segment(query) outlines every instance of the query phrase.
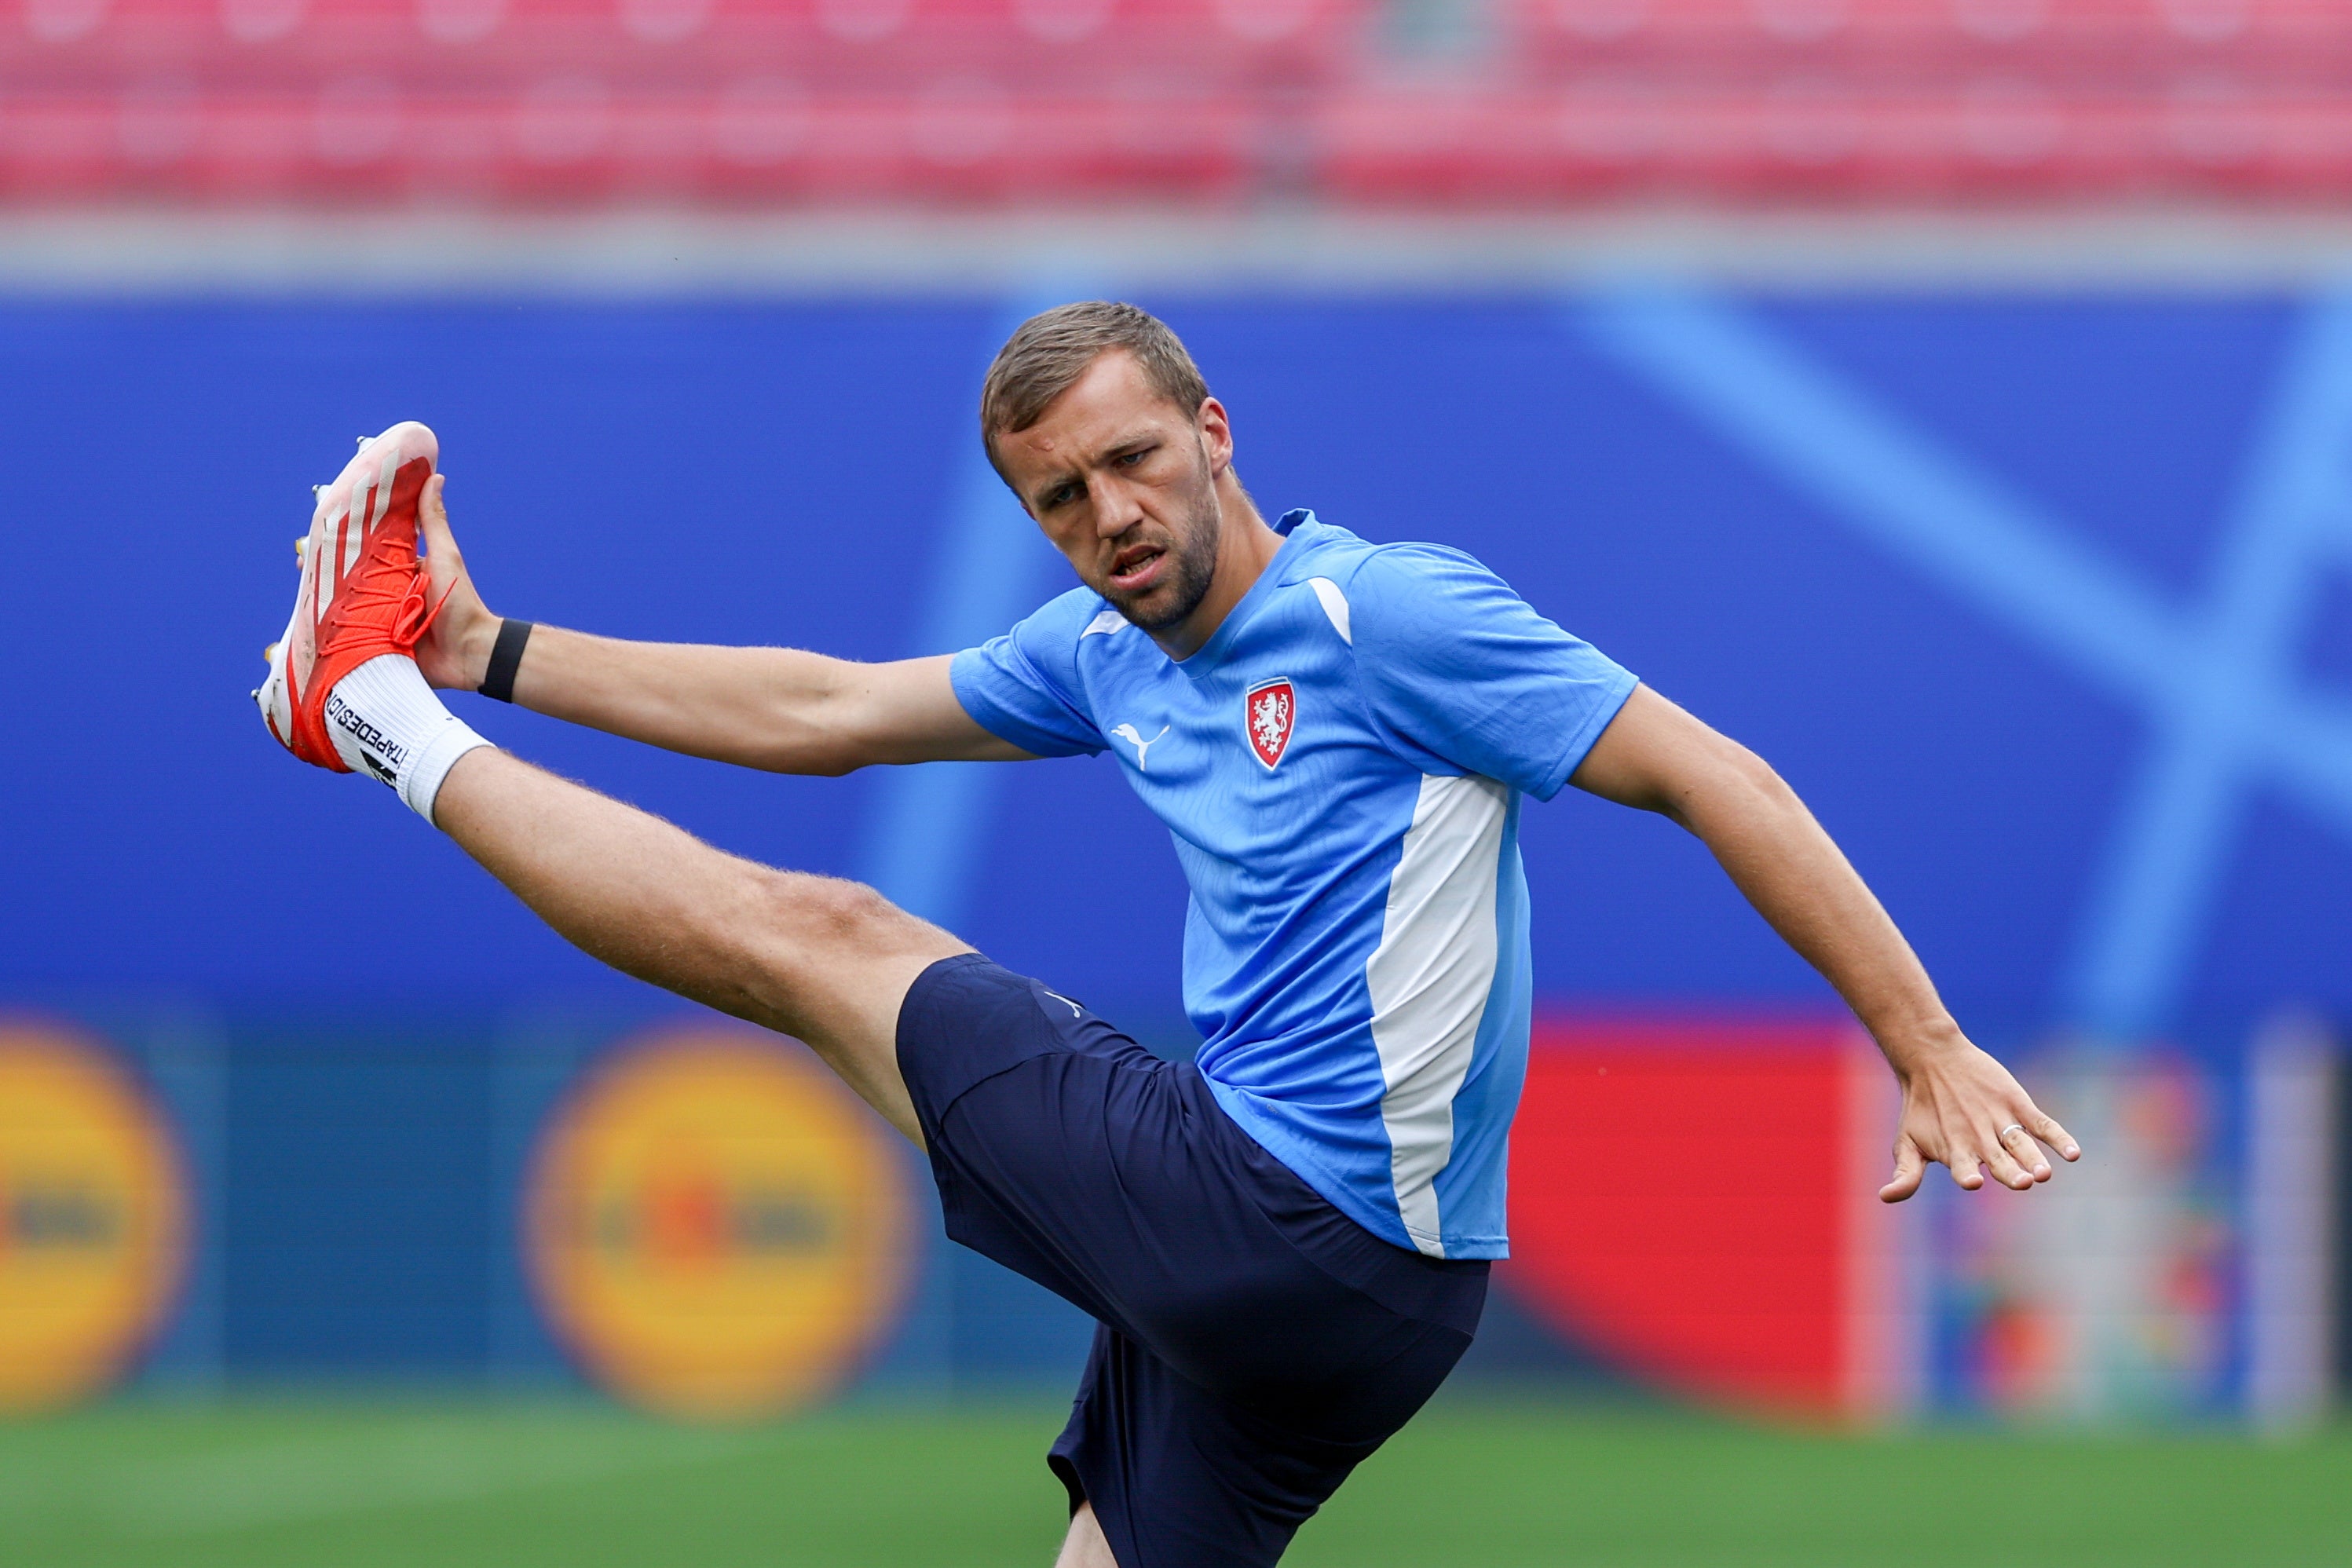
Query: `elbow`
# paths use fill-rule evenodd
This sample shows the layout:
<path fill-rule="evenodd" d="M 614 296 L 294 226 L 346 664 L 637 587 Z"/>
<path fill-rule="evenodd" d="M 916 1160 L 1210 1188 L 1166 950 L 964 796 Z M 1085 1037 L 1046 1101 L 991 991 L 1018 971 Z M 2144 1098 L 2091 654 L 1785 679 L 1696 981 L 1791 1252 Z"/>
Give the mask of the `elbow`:
<path fill-rule="evenodd" d="M 844 778 L 866 766 L 865 759 L 835 752 L 828 752 L 809 759 L 805 764 L 785 770 L 814 777 Z"/>
<path fill-rule="evenodd" d="M 782 708 L 761 715 L 754 726 L 756 733 L 741 759 L 765 771 L 790 775 L 839 778 L 856 771 L 875 759 L 861 740 L 854 716 L 825 709 L 812 712 L 799 708 Z"/>
<path fill-rule="evenodd" d="M 1727 771 L 1739 787 L 1757 796 L 1776 800 L 1793 800 L 1795 793 L 1778 772 L 1760 756 L 1739 743 L 1727 740 L 1724 744 L 1727 753 L 1725 763 Z"/>
<path fill-rule="evenodd" d="M 1759 755 L 1735 741 L 1724 740 L 1721 762 L 1719 793 L 1737 801 L 1743 816 L 1759 811 L 1779 813 L 1799 804 L 1797 795 L 1778 772 Z"/>
<path fill-rule="evenodd" d="M 849 754 L 845 749 L 832 746 L 795 742 L 761 746 L 730 757 L 720 753 L 720 759 L 733 761 L 766 772 L 793 776 L 840 778 L 860 769 L 867 760 Z"/>
<path fill-rule="evenodd" d="M 817 777 L 840 778 L 889 758 L 881 748 L 887 735 L 887 722 L 866 692 L 854 685 L 838 685 L 824 692 L 817 701 L 783 716 L 788 743 L 779 749 L 790 758 L 776 770 Z"/>
<path fill-rule="evenodd" d="M 1777 811 L 1797 802 L 1794 791 L 1765 759 L 1738 742 L 1715 736 L 1704 765 L 1689 771 L 1675 787 L 1662 791 L 1653 808 L 1686 830 L 1705 839 L 1713 821 L 1753 817 L 1760 810 Z"/>

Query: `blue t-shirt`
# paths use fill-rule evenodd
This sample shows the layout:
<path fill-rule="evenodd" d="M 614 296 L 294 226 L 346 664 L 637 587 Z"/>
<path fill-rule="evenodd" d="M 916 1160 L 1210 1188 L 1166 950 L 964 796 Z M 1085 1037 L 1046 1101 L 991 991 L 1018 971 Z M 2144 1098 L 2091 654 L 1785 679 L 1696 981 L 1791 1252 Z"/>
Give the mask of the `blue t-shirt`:
<path fill-rule="evenodd" d="M 1516 831 L 1519 794 L 1548 800 L 1559 789 L 1636 685 L 1633 675 L 1535 612 L 1484 566 L 1459 551 L 1426 544 L 1374 545 L 1299 511 L 1276 525 L 1286 537 L 1270 564 L 1202 648 L 1178 663 L 1088 589 L 1068 592 L 951 666 L 959 701 L 983 728 L 1039 757 L 1114 751 L 1137 793 L 1169 827 L 1191 891 L 1184 951 L 1184 1002 L 1203 1043 L 1197 1061 L 1221 1104 L 1251 1134 L 1345 1213 L 1392 1243 L 1445 1259 L 1506 1257 L 1506 1140 L 1524 1080 L 1530 996 L 1527 896 Z"/>

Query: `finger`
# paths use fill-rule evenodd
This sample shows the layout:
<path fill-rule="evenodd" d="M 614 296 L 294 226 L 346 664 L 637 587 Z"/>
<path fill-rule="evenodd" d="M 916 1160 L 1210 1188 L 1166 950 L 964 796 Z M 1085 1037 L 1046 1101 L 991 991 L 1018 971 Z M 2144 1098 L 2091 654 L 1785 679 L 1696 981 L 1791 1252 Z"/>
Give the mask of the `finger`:
<path fill-rule="evenodd" d="M 2025 1124 L 2036 1138 L 2054 1150 L 2063 1157 L 2070 1162 L 2079 1160 L 2081 1154 L 2079 1144 L 2057 1121 L 2035 1109 L 2029 1108 L 2029 1113 L 2023 1119 Z"/>
<path fill-rule="evenodd" d="M 1908 1136 L 1898 1139 L 1895 1153 L 1895 1163 L 1890 1181 L 1880 1189 L 1878 1195 L 1881 1201 L 1889 1204 L 1902 1202 L 1916 1193 L 1923 1177 L 1926 1163 L 1918 1149 Z"/>
<path fill-rule="evenodd" d="M 419 549 L 436 590 L 445 593 L 467 581 L 464 559 L 451 532 L 443 498 L 444 476 L 436 474 L 428 481 L 419 513 Z"/>
<path fill-rule="evenodd" d="M 1974 1191 L 1983 1186 L 1982 1159 L 1973 1150 L 1963 1148 L 1954 1151 L 1947 1162 L 1953 1181 L 1964 1190 Z"/>
<path fill-rule="evenodd" d="M 437 473 L 429 477 L 420 506 L 421 532 L 428 555 L 440 556 L 446 549 L 454 558 L 457 548 L 448 526 L 444 494 L 446 476 Z"/>
<path fill-rule="evenodd" d="M 1983 1159 L 1994 1180 L 2013 1190 L 2029 1190 L 2034 1184 L 2034 1177 L 2008 1150 L 1999 1135 L 1990 1142 Z"/>
<path fill-rule="evenodd" d="M 2031 1134 L 2021 1124 L 2012 1123 L 2001 1130 L 2000 1137 L 2002 1147 L 2028 1175 L 2032 1182 L 2046 1182 L 2052 1176 L 2052 1167 Z"/>

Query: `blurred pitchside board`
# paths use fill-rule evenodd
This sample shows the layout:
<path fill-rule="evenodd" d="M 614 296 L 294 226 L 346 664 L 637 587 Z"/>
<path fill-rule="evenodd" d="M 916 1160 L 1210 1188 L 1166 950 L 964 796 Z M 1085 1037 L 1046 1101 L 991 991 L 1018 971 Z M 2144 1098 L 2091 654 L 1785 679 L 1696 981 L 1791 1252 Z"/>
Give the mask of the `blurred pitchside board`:
<path fill-rule="evenodd" d="M 1877 1208 L 1886 1089 L 1832 999 L 1669 825 L 1570 796 L 1526 814 L 1541 1031 L 1514 1157 L 1516 1257 L 1471 1375 L 1624 1379 L 1780 1411 L 2309 1416 L 2343 1361 L 2339 1026 L 2352 1012 L 2352 302 L 2326 296 L 1742 297 L 1632 289 L 1517 298 L 1158 297 L 1235 413 L 1243 477 L 1270 511 L 1300 504 L 1373 538 L 1438 538 L 1486 559 L 1545 610 L 1781 767 L 1886 897 L 1963 1019 L 2081 1133 L 2096 1158 L 2048 1190 Z M 300 769 L 271 747 L 245 698 L 293 582 L 290 540 L 352 435 L 414 416 L 436 425 L 467 558 L 499 609 L 631 636 L 803 643 L 868 659 L 957 647 L 1002 628 L 1068 580 L 988 473 L 970 425 L 979 367 L 1033 299 L 0 303 L 0 413 L 15 434 L 5 528 L 17 590 L 1 632 L 0 733 L 61 739 L 0 771 L 0 1398 L 28 1409 L 117 1385 L 206 1390 L 295 1380 L 601 1385 L 662 1410 L 733 1419 L 850 1391 L 880 1398 L 1067 1376 L 1086 1325 L 1026 1285 L 940 1245 L 920 1171 L 789 1048 L 689 1014 L 573 954 L 375 788 Z M 1171 1051 L 1185 1047 L 1175 968 L 1184 904 L 1171 854 L 1107 761 L 927 768 L 839 781 L 739 775 L 458 698 L 498 740 L 771 862 L 860 876 Z"/>
<path fill-rule="evenodd" d="M 425 1025 L 337 1040 L 249 1022 L 210 1036 L 160 1019 L 125 1030 L 134 1052 L 52 1021 L 0 1036 L 0 1412 L 55 1409 L 119 1385 L 179 1396 L 304 1384 L 543 1393 L 587 1382 L 641 1407 L 689 1421 L 766 1419 L 844 1394 L 919 1400 L 1067 1381 L 1088 1332 L 1074 1310 L 944 1242 L 918 1158 L 799 1049 L 726 1022 L 672 1016 L 604 1038 L 583 1019 Z M 1461 1376 L 1570 1394 L 1603 1379 L 1765 1415 L 1866 1421 L 1938 1414 L 2048 1419 L 2242 1417 L 2272 1427 L 2308 1423 L 2331 1406 L 2336 1328 L 2328 1308 L 2344 1245 L 2327 1203 L 2339 1094 L 2330 1041 L 2288 1020 L 2237 1050 L 2121 1058 L 2071 1049 L 2032 1058 L 2101 1161 L 2047 1194 L 1962 1198 L 1939 1186 L 1903 1211 L 1875 1205 L 1889 1097 L 1882 1071 L 1845 1025 L 1557 1018 L 1542 1027 L 1513 1158 L 1515 1258 L 1501 1269 L 1496 1333 Z"/>

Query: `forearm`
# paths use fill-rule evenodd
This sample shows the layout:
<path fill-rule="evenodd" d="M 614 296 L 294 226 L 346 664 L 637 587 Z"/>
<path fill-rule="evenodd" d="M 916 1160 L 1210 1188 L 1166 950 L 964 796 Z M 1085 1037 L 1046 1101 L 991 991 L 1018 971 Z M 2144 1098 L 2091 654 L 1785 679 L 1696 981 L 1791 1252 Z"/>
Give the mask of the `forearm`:
<path fill-rule="evenodd" d="M 2052 1168 L 2034 1149 L 2039 1139 L 2072 1161 L 2081 1151 L 2061 1125 L 2040 1111 L 2009 1072 L 1969 1040 L 1943 1006 L 1923 967 L 1883 907 L 1794 792 L 1759 758 L 1643 686 L 1633 691 L 1571 777 L 1576 785 L 1601 797 L 1666 815 L 1704 841 L 1744 894 L 1784 939 L 1836 988 L 1877 1041 L 1903 1082 L 1905 1105 L 1893 1177 L 1879 1192 L 1883 1201 L 1901 1201 L 1916 1190 L 1926 1161 L 1943 1161 L 1963 1188 L 1981 1186 L 1980 1164 L 2005 1185 L 2021 1189 L 2049 1177 Z"/>
<path fill-rule="evenodd" d="M 625 642 L 541 624 L 533 628 L 514 679 L 513 700 L 538 712 L 674 751 L 782 773 L 839 774 L 887 758 L 856 731 L 850 722 L 866 666 L 797 650 Z M 488 666 L 488 646 L 478 649 L 476 669 Z"/>
<path fill-rule="evenodd" d="M 864 664 L 794 650 L 624 642 L 542 625 L 532 627 L 513 674 L 512 699 L 537 711 L 671 750 L 772 771 L 837 775 L 868 765 L 947 759 L 1013 759 L 1026 755 L 982 728 L 966 714 L 953 690 L 948 656 Z M 415 650 L 418 666 L 436 687 L 480 690 L 504 622 L 482 602 L 449 528 L 440 475 L 426 486 L 418 516 L 432 593 L 439 610 Z"/>
<path fill-rule="evenodd" d="M 1660 808 L 1706 842 L 1737 886 L 1785 941 L 1830 981 L 1884 1049 L 1896 1071 L 1907 1074 L 1919 1054 L 1964 1043 L 1964 1038 L 1905 937 L 1847 859 L 1794 792 L 1761 760 L 1726 741 L 1727 757 Z"/>

